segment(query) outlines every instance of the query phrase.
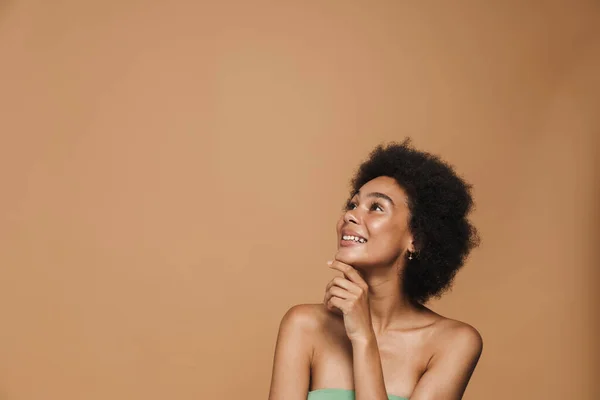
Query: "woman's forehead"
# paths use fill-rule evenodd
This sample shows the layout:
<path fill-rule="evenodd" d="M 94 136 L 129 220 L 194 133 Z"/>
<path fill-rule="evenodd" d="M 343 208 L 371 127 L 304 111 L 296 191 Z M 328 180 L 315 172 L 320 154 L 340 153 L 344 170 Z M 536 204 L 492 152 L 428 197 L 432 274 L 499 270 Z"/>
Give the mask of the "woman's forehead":
<path fill-rule="evenodd" d="M 407 195 L 404 189 L 398 184 L 394 178 L 384 176 L 380 176 L 369 181 L 363 185 L 355 195 L 360 197 L 375 193 L 383 194 L 391 198 L 394 203 L 407 203 Z"/>
<path fill-rule="evenodd" d="M 394 178 L 386 176 L 380 176 L 369 181 L 362 186 L 359 190 L 360 193 L 364 193 L 369 192 L 375 190 L 380 191 L 384 191 L 388 194 L 396 193 L 402 195 L 406 194 L 401 186 L 397 182 Z"/>

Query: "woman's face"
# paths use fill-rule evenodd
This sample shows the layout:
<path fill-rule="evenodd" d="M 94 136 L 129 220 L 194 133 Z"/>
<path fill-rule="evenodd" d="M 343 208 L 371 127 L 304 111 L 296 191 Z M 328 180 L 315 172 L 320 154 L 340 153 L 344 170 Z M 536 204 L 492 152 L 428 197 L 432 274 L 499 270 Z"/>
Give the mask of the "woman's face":
<path fill-rule="evenodd" d="M 349 202 L 337 225 L 338 247 L 336 259 L 357 268 L 362 268 L 381 265 L 391 265 L 395 263 L 404 255 L 406 250 L 413 251 L 412 237 L 408 226 L 409 218 L 408 199 L 406 193 L 392 177 L 380 176 L 363 185 L 358 192 Z"/>

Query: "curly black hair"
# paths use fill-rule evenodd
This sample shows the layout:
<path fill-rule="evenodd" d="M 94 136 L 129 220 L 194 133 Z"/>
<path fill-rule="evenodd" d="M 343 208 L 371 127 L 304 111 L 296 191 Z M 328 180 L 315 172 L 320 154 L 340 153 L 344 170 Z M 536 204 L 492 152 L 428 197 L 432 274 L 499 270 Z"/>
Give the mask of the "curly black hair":
<path fill-rule="evenodd" d="M 361 164 L 351 181 L 351 198 L 365 184 L 371 180 L 381 176 L 392 177 L 407 193 L 410 213 L 409 228 L 414 238 L 415 253 L 411 259 L 407 257 L 402 279 L 404 291 L 413 303 L 423 304 L 433 297 L 439 297 L 450 288 L 457 272 L 463 265 L 470 251 L 481 243 L 476 229 L 467 218 L 474 205 L 471 193 L 472 186 L 457 175 L 451 166 L 436 155 L 415 149 L 411 143 L 411 139 L 407 138 L 401 143 L 394 142 L 377 146 L 370 154 L 369 158 Z"/>

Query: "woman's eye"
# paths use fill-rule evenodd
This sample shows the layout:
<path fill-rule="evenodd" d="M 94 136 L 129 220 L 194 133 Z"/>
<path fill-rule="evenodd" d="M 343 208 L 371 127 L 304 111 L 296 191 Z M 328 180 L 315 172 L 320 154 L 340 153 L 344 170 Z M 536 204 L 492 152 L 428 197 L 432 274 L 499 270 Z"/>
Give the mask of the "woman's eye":
<path fill-rule="evenodd" d="M 346 210 L 353 210 L 357 207 L 356 203 L 352 202 L 348 202 L 346 206 Z"/>
<path fill-rule="evenodd" d="M 379 203 L 373 203 L 370 208 L 373 211 L 383 211 L 383 209 L 380 205 Z"/>

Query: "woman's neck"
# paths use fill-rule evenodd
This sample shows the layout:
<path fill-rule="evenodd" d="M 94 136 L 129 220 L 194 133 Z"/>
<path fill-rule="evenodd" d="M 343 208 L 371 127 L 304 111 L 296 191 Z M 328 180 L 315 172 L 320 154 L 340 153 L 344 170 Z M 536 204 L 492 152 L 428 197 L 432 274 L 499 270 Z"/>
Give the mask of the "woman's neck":
<path fill-rule="evenodd" d="M 369 287 L 369 299 L 372 323 L 374 331 L 378 336 L 385 333 L 388 329 L 393 328 L 406 319 L 418 312 L 420 308 L 411 302 L 404 292 L 401 282 L 401 276 L 394 267 L 384 269 L 371 269 L 367 271 L 361 271 L 362 275 Z"/>

